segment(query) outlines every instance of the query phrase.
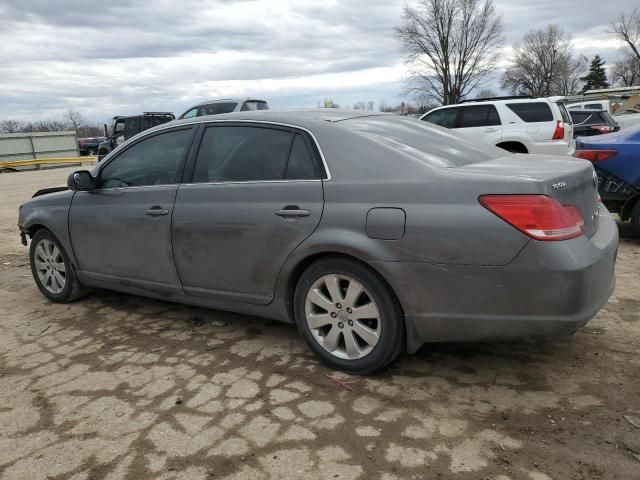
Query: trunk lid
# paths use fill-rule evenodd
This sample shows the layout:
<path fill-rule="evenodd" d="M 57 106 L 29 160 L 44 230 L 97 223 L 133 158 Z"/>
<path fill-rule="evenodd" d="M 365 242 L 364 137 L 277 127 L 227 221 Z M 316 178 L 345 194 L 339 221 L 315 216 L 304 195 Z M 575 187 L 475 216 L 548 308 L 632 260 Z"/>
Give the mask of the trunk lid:
<path fill-rule="evenodd" d="M 480 194 L 542 194 L 550 196 L 563 205 L 575 205 L 583 216 L 585 224 L 583 231 L 587 237 L 591 237 L 597 230 L 597 224 L 599 205 L 597 187 L 597 177 L 591 163 L 585 160 L 564 157 L 542 156 L 527 154 L 516 154 L 484 162 L 472 164 L 457 168 L 460 173 L 475 174 L 486 178 L 486 180 L 499 178 L 499 188 L 492 188 L 499 191 L 487 191 Z"/>

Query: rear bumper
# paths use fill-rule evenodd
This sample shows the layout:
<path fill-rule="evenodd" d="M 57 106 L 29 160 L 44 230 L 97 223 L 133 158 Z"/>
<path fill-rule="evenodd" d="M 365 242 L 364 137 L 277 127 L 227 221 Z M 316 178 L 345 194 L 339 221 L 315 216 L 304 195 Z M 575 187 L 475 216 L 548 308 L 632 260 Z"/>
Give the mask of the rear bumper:
<path fill-rule="evenodd" d="M 606 303 L 615 285 L 614 269 L 618 243 L 617 225 L 605 209 L 601 208 L 598 232 L 591 238 L 581 237 L 561 242 L 542 242 L 531 240 L 514 260 L 505 266 L 438 265 L 422 263 L 376 262 L 371 263 L 389 282 L 400 299 L 407 319 L 408 341 L 409 351 L 415 351 L 422 343 L 444 341 L 487 341 L 520 339 L 528 337 L 548 337 L 571 334 L 596 314 Z"/>

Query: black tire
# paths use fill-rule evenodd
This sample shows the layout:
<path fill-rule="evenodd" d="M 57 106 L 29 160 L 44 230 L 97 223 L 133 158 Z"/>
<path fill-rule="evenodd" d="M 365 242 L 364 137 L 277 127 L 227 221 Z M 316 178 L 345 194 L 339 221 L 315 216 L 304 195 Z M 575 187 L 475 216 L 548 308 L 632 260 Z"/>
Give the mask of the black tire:
<path fill-rule="evenodd" d="M 310 349 L 328 366 L 337 370 L 355 374 L 369 374 L 379 371 L 395 360 L 406 348 L 406 340 L 404 318 L 402 309 L 397 299 L 386 283 L 376 273 L 366 266 L 356 261 L 338 256 L 322 258 L 310 265 L 299 278 L 294 294 L 293 303 L 294 316 L 298 329 Z M 307 322 L 305 314 L 305 304 L 308 293 L 314 283 L 323 277 L 331 274 L 348 276 L 360 283 L 368 292 L 377 305 L 380 316 L 380 330 L 379 339 L 371 351 L 362 358 L 354 359 L 344 359 L 334 355 L 321 346 L 315 338 Z"/>
<path fill-rule="evenodd" d="M 73 267 L 66 252 L 54 235 L 49 231 L 45 229 L 41 229 L 34 234 L 31 241 L 29 255 L 32 274 L 37 286 L 43 295 L 52 302 L 59 303 L 68 303 L 78 299 L 86 294 L 86 290 L 78 281 Z M 64 287 L 57 293 L 50 291 L 43 283 L 38 273 L 35 260 L 36 250 L 40 244 L 45 241 L 50 242 L 57 247 L 65 268 L 65 278 Z"/>
<path fill-rule="evenodd" d="M 634 207 L 631 212 L 630 219 L 630 221 L 634 230 L 637 235 L 640 235 L 640 199 L 638 199 Z"/>

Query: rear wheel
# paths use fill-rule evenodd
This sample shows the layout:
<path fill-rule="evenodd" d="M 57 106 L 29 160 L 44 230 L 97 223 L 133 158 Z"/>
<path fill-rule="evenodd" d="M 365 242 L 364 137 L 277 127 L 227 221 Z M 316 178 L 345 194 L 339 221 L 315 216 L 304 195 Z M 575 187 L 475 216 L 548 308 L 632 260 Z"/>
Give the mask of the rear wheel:
<path fill-rule="evenodd" d="M 70 302 L 84 295 L 85 289 L 79 284 L 73 268 L 66 253 L 56 238 L 47 230 L 38 230 L 33 237 L 30 248 L 30 261 L 32 273 L 37 286 L 44 296 L 53 302 L 62 303 Z"/>
<path fill-rule="evenodd" d="M 638 200 L 637 200 L 635 205 L 631 213 L 630 220 L 634 230 L 635 230 L 636 234 L 640 235 L 640 199 Z"/>
<path fill-rule="evenodd" d="M 321 260 L 311 265 L 300 277 L 294 296 L 294 312 L 298 328 L 309 347 L 330 367 L 347 372 L 362 374 L 372 373 L 383 368 L 395 359 L 404 348 L 405 340 L 403 315 L 399 303 L 387 285 L 369 268 L 352 260 L 335 257 Z"/>

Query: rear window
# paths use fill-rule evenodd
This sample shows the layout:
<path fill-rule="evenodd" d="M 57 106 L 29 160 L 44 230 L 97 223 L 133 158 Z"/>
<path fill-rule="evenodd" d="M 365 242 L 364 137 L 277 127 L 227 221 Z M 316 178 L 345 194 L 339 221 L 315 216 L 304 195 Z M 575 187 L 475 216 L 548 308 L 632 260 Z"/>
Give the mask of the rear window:
<path fill-rule="evenodd" d="M 423 121 L 392 115 L 374 115 L 366 117 L 359 117 L 340 121 L 335 124 L 357 131 L 393 150 L 400 151 L 428 164 L 441 167 L 457 167 L 486 161 L 508 155 L 504 150 L 485 144 L 468 142 L 443 129 L 430 125 Z"/>
<path fill-rule="evenodd" d="M 506 103 L 507 107 L 515 113 L 519 118 L 528 123 L 543 122 L 548 122 L 554 120 L 550 105 L 544 102 L 524 102 L 522 103 Z"/>
<path fill-rule="evenodd" d="M 250 100 L 252 101 L 245 101 L 241 107 L 241 111 L 250 111 L 263 110 L 267 110 L 269 109 L 268 105 L 266 101 L 256 101 Z"/>
<path fill-rule="evenodd" d="M 500 120 L 497 111 L 493 105 L 482 105 L 480 106 L 470 106 L 462 108 L 462 113 L 460 127 L 465 128 L 479 127 L 500 125 Z"/>
<path fill-rule="evenodd" d="M 197 116 L 215 115 L 233 112 L 237 105 L 237 102 L 220 102 L 206 105 L 202 105 L 198 107 L 198 112 Z"/>

